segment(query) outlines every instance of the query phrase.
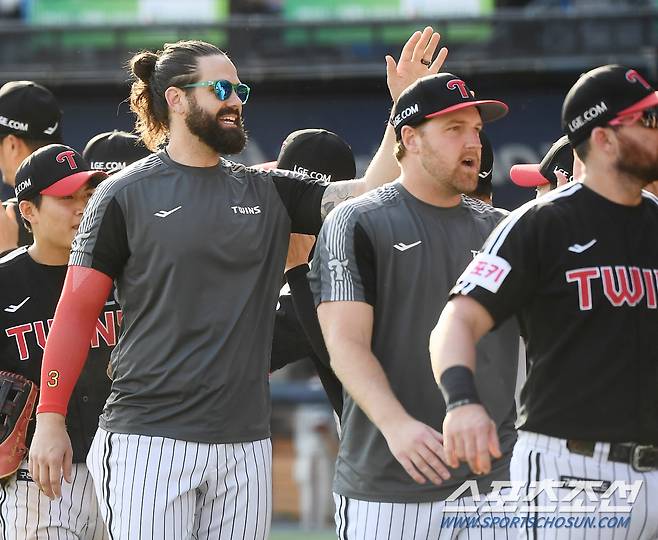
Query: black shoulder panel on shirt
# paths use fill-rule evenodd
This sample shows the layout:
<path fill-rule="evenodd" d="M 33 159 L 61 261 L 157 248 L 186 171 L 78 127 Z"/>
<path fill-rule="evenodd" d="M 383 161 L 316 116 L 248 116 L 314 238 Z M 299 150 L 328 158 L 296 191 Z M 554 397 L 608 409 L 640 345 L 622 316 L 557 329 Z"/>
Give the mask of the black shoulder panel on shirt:
<path fill-rule="evenodd" d="M 354 250 L 356 261 L 363 285 L 366 302 L 374 307 L 376 304 L 376 269 L 375 250 L 369 237 L 361 224 L 356 222 L 354 232 Z"/>
<path fill-rule="evenodd" d="M 94 247 L 92 253 L 92 268 L 104 273 L 114 279 L 119 275 L 127 260 L 130 255 L 125 219 L 121 208 L 115 197 L 109 201 L 107 209 L 102 219 L 99 229 L 99 234 L 104 238 L 104 242 L 97 242 Z"/>

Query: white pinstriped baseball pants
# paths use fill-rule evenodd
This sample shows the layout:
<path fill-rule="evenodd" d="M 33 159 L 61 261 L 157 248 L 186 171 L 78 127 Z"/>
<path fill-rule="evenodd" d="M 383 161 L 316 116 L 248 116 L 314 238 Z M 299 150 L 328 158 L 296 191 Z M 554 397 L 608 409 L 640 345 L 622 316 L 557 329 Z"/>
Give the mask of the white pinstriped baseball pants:
<path fill-rule="evenodd" d="M 210 444 L 189 442 L 160 437 L 111 433 L 99 428 L 94 439 L 87 461 L 93 477 L 100 508 L 112 540 L 185 540 L 189 539 L 242 540 L 265 540 L 269 536 L 272 498 L 271 443 L 269 439 L 252 442 L 228 444 Z"/>
<path fill-rule="evenodd" d="M 623 481 L 629 484 L 641 480 L 642 486 L 630 512 L 592 512 L 518 513 L 522 517 L 543 518 L 545 524 L 547 518 L 581 519 L 589 518 L 594 520 L 593 527 L 548 527 L 519 529 L 520 538 L 555 540 L 591 538 L 599 540 L 641 540 L 658 538 L 658 471 L 637 472 L 628 464 L 608 461 L 609 443 L 597 443 L 592 457 L 572 453 L 567 449 L 566 440 L 529 432 L 519 431 L 510 466 L 511 480 L 527 484 L 533 481 L 571 479 L 608 482 Z M 598 505 L 598 500 L 590 501 L 584 491 L 568 504 Z M 610 506 L 627 506 L 627 501 L 616 490 L 610 500 Z M 546 506 L 552 504 L 546 492 L 542 492 L 536 500 L 536 506 Z M 570 488 L 555 489 L 556 496 L 562 500 L 570 497 Z M 628 527 L 615 526 L 615 522 L 630 517 Z"/>
<path fill-rule="evenodd" d="M 62 482 L 62 497 L 52 501 L 45 496 L 29 476 L 27 461 L 23 461 L 16 475 L 0 487 L 0 539 L 5 540 L 107 540 L 108 536 L 100 514 L 92 480 L 85 463 L 72 464 L 72 483 Z"/>
<path fill-rule="evenodd" d="M 472 497 L 463 497 L 451 503 L 441 501 L 422 503 L 398 503 L 365 501 L 334 494 L 336 509 L 335 517 L 338 540 L 476 540 L 507 540 L 514 537 L 514 533 L 503 526 L 487 526 L 487 520 L 511 518 L 511 514 L 496 514 L 466 511 L 466 507 L 485 506 L 485 501 L 475 503 Z M 446 504 L 461 510 L 457 512 L 446 512 Z M 477 520 L 478 527 L 472 523 Z M 466 522 L 471 522 L 467 527 Z"/>

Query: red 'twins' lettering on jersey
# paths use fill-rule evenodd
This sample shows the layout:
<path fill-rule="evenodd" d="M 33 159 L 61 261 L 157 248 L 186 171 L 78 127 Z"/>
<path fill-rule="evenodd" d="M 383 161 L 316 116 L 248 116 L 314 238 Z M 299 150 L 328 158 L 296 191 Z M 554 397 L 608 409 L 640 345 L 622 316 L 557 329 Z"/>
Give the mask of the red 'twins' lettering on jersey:
<path fill-rule="evenodd" d="M 45 349 L 47 334 L 45 328 L 46 324 L 49 332 L 53 319 L 48 319 L 47 322 L 41 321 L 36 321 L 15 326 L 5 329 L 7 337 L 14 338 L 20 359 L 26 362 L 30 357 L 28 339 L 34 339 L 41 350 Z M 122 313 L 120 309 L 115 311 L 106 311 L 101 316 L 103 320 L 99 319 L 96 324 L 96 331 L 92 337 L 91 344 L 91 348 L 98 348 L 100 345 L 100 338 L 108 347 L 114 347 L 117 342 L 118 332 L 122 318 Z"/>
<path fill-rule="evenodd" d="M 604 293 L 610 304 L 616 307 L 620 307 L 624 305 L 635 306 L 641 303 L 645 298 L 647 308 L 654 309 L 658 308 L 656 294 L 658 279 L 658 269 L 641 269 L 637 267 L 614 266 L 614 272 L 612 266 L 601 266 L 599 267 L 589 267 L 570 270 L 565 273 L 567 283 L 576 283 L 578 291 L 580 309 L 584 311 L 593 309 L 592 290 L 592 282 L 601 281 Z"/>

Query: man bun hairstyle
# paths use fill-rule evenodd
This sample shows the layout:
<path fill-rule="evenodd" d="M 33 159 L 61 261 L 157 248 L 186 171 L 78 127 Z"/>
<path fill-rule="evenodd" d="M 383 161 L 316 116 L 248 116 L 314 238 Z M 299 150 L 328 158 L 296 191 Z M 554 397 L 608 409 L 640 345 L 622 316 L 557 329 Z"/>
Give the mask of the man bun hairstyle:
<path fill-rule="evenodd" d="M 150 51 L 143 51 L 134 56 L 131 60 L 131 68 L 134 75 L 144 83 L 148 83 L 149 82 L 154 70 L 158 59 L 158 55 Z"/>
<path fill-rule="evenodd" d="M 197 81 L 198 59 L 205 56 L 226 55 L 223 51 L 211 44 L 196 40 L 186 40 L 166 44 L 159 52 L 143 51 L 133 56 L 129 63 L 133 79 L 130 95 L 130 107 L 136 116 L 136 130 L 149 149 L 155 151 L 166 142 L 169 129 L 169 111 L 164 92 L 171 86 L 180 86 Z"/>

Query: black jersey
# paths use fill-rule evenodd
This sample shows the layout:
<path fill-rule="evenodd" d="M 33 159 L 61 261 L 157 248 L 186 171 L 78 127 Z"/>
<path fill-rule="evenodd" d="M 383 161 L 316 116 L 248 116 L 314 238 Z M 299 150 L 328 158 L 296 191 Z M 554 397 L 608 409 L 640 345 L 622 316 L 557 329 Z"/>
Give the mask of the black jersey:
<path fill-rule="evenodd" d="M 342 384 L 332 370 L 316 312 L 313 298 L 306 275 L 310 269 L 306 263 L 288 270 L 285 275 L 290 289 L 289 293 L 281 293 L 277 306 L 272 347 L 270 370 L 274 371 L 299 360 L 306 358 L 311 360 L 331 404 L 338 417 L 342 415 L 343 393 Z"/>
<path fill-rule="evenodd" d="M 62 289 L 67 269 L 67 265 L 55 266 L 42 265 L 34 261 L 27 252 L 27 245 L 6 254 L 0 261 L 0 369 L 21 374 L 39 385 L 43 351 L 48 333 Z M 121 310 L 112 296 L 105 305 L 97 323 L 88 359 L 70 401 L 66 421 L 73 448 L 73 461 L 77 463 L 84 462 L 98 424 L 98 419 L 110 390 L 110 381 L 106 373 L 111 350 L 116 343 L 121 319 Z M 28 435 L 28 445 L 32 436 L 34 425 L 32 420 Z"/>
<path fill-rule="evenodd" d="M 452 293 L 472 296 L 487 309 L 497 325 L 515 313 L 520 318 L 527 338 L 528 374 L 521 396 L 522 407 L 518 425 L 522 429 L 555 437 L 615 442 L 658 443 L 658 342 L 654 334 L 658 327 L 658 199 L 646 192 L 639 206 L 631 207 L 613 203 L 581 183 L 566 185 L 516 210 L 494 230 L 480 253 L 464 272 Z"/>

